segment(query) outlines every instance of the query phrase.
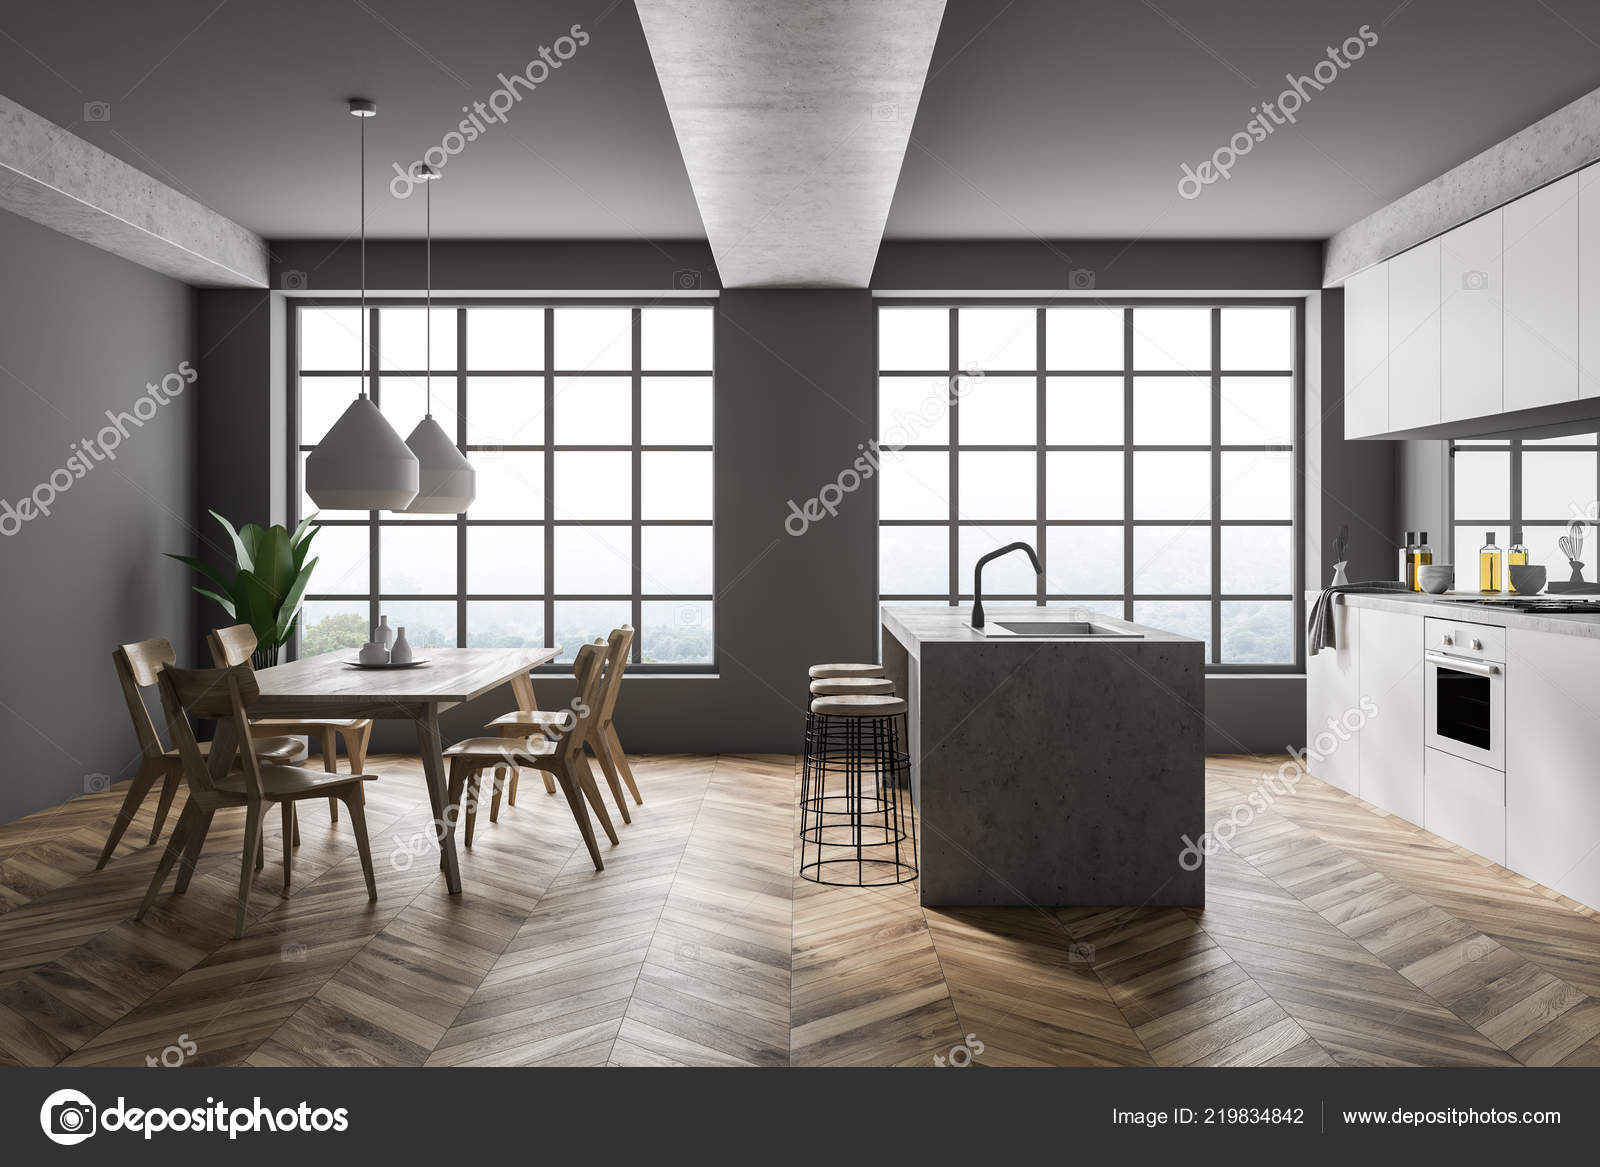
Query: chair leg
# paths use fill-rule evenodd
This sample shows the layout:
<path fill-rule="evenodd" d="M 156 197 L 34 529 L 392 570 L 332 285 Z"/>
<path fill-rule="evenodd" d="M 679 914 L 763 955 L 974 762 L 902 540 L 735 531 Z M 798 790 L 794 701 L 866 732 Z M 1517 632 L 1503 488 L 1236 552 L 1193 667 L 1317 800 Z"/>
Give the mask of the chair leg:
<path fill-rule="evenodd" d="M 264 869 L 264 831 L 257 834 L 255 842 L 255 870 L 259 872 Z"/>
<path fill-rule="evenodd" d="M 372 722 L 368 721 L 363 724 L 344 732 L 346 749 L 349 756 L 352 774 L 365 774 L 365 762 L 373 726 Z"/>
<path fill-rule="evenodd" d="M 462 804 L 465 816 L 465 833 L 464 838 L 465 846 L 470 849 L 473 841 L 477 806 L 480 792 L 481 769 L 473 766 L 467 781 L 467 790 L 465 800 Z"/>
<path fill-rule="evenodd" d="M 321 731 L 320 738 L 322 758 L 325 771 L 331 773 L 338 773 L 337 754 L 337 731 L 331 726 Z M 328 800 L 331 822 L 337 826 L 339 798 L 330 796 Z M 354 757 L 352 753 L 352 767 L 354 772 Z M 300 842 L 296 836 L 295 843 Z"/>
<path fill-rule="evenodd" d="M 174 766 L 166 773 L 159 798 L 149 842 L 153 845 L 158 839 L 171 807 L 179 784 L 182 779 L 180 767 Z"/>
<path fill-rule="evenodd" d="M 541 771 L 547 794 L 554 795 L 556 792 L 556 781 L 549 771 Z"/>
<path fill-rule="evenodd" d="M 507 798 L 509 805 L 515 806 L 518 783 L 518 779 L 520 771 L 518 767 L 511 767 L 510 773 L 509 788 Z"/>
<path fill-rule="evenodd" d="M 242 852 L 238 903 L 236 911 L 234 938 L 242 940 L 245 930 L 248 902 L 253 878 L 252 855 L 257 852 L 261 841 L 263 812 L 261 803 L 251 803 L 247 808 L 244 848 Z"/>
<path fill-rule="evenodd" d="M 559 776 L 559 782 L 595 867 L 596 871 L 602 871 L 604 867 L 592 826 L 573 768 L 569 763 Z"/>
<path fill-rule="evenodd" d="M 298 827 L 298 815 L 296 803 L 285 803 L 284 805 L 290 808 L 290 820 L 292 827 L 292 841 L 294 846 L 298 847 L 301 842 L 300 833 Z"/>
<path fill-rule="evenodd" d="M 613 724 L 608 724 L 600 729 L 600 735 L 605 741 L 615 763 L 636 804 L 643 804 L 625 751 Z"/>
<path fill-rule="evenodd" d="M 287 896 L 291 883 L 291 861 L 292 847 L 290 843 L 291 838 L 298 844 L 297 818 L 293 801 L 285 801 L 280 804 L 283 824 L 283 866 L 284 874 L 283 893 Z"/>
<path fill-rule="evenodd" d="M 131 781 L 122 806 L 119 810 L 96 866 L 96 870 L 103 869 L 157 778 L 161 773 L 159 766 L 145 761 Z"/>
<path fill-rule="evenodd" d="M 183 853 L 174 890 L 176 894 L 182 894 L 187 890 L 193 875 L 214 815 L 214 811 L 204 810 L 197 810 L 189 830 L 187 844 L 183 849 Z"/>
<path fill-rule="evenodd" d="M 165 880 L 184 847 L 198 811 L 194 803 L 190 802 L 185 807 L 164 851 L 145 895 L 135 915 L 135 920 L 142 920 L 156 899 Z"/>
<path fill-rule="evenodd" d="M 450 767 L 447 796 L 448 805 L 440 809 L 440 821 L 448 821 L 446 817 L 451 815 L 451 808 L 455 808 L 455 822 L 459 821 L 465 783 L 471 763 L 466 758 L 456 757 L 450 759 Z M 440 869 L 444 871 L 445 859 L 441 846 Z"/>
<path fill-rule="evenodd" d="M 497 823 L 503 788 L 506 783 L 506 767 L 496 767 L 493 772 L 493 779 L 490 818 L 491 823 Z"/>
<path fill-rule="evenodd" d="M 590 742 L 608 785 L 625 824 L 631 823 L 631 815 L 622 788 L 618 771 L 605 746 L 598 739 Z"/>
<path fill-rule="evenodd" d="M 585 795 L 592 806 L 610 842 L 614 845 L 618 844 L 619 840 L 602 799 L 591 768 L 581 749 L 574 752 L 571 760 L 578 780 Z"/>
<path fill-rule="evenodd" d="M 364 792 L 358 784 L 345 799 L 356 841 L 370 902 L 378 900 L 364 811 Z"/>

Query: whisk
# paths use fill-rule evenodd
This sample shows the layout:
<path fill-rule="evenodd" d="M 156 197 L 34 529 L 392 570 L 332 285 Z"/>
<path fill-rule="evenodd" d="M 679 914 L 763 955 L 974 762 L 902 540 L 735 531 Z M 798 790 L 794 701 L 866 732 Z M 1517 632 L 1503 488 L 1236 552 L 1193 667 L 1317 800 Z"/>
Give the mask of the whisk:
<path fill-rule="evenodd" d="M 1578 583 L 1583 582 L 1581 558 L 1584 544 L 1583 524 L 1575 520 L 1568 524 L 1568 534 L 1559 538 L 1557 542 L 1559 550 L 1568 560 L 1573 570 L 1570 582 Z"/>

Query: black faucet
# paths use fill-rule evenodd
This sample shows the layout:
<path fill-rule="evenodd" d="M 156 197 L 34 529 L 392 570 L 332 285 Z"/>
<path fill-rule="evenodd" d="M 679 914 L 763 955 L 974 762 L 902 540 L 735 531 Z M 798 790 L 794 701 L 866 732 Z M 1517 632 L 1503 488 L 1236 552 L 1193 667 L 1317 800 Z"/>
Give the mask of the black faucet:
<path fill-rule="evenodd" d="M 977 561 L 974 571 L 974 600 L 972 616 L 972 627 L 976 630 L 980 630 L 984 627 L 985 619 L 982 601 L 982 571 L 985 564 L 994 559 L 1017 550 L 1026 552 L 1036 572 L 1042 576 L 1043 571 L 1035 551 L 1028 543 L 1018 541 L 984 555 Z"/>

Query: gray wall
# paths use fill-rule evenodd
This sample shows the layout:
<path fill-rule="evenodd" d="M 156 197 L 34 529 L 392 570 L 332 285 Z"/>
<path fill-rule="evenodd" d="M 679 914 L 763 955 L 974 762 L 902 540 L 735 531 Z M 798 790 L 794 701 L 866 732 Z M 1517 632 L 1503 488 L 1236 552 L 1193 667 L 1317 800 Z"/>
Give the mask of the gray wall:
<path fill-rule="evenodd" d="M 180 659 L 193 664 L 192 599 L 187 570 L 158 554 L 193 550 L 195 479 L 193 455 L 201 383 L 195 383 L 119 440 L 114 460 L 98 461 L 54 500 L 51 515 L 36 517 L 0 540 L 0 575 L 6 667 L 0 675 L 0 750 L 9 776 L 0 787 L 0 822 L 56 804 L 106 780 L 129 776 L 137 766 L 137 745 L 109 657 L 117 644 L 158 636 L 172 639 Z M 0 377 L 6 404 L 5 426 L 0 427 L 0 497 L 14 505 L 72 458 L 71 445 L 107 427 L 106 411 L 125 412 L 183 361 L 196 362 L 195 293 L 179 283 L 7 213 L 0 213 L 0 251 L 8 268 L 0 290 Z"/>

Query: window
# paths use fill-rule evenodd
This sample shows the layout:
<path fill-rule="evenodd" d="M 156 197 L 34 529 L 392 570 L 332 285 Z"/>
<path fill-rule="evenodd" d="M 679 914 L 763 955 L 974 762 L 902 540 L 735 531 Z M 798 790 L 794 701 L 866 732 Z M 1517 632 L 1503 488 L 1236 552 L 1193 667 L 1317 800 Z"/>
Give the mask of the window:
<path fill-rule="evenodd" d="M 1597 516 L 1596 498 L 1600 498 L 1600 436 L 1590 433 L 1538 440 L 1465 440 L 1452 444 L 1452 549 L 1445 545 L 1436 550 L 1435 561 L 1457 564 L 1457 588 L 1471 589 L 1478 553 L 1487 531 L 1493 531 L 1502 550 L 1511 546 L 1513 530 L 1520 530 L 1532 564 L 1545 564 L 1551 581 L 1568 580 L 1572 569 L 1556 545 L 1570 521 L 1577 519 L 1593 524 Z M 1587 567 L 1585 578 L 1594 579 L 1594 568 Z"/>
<path fill-rule="evenodd" d="M 424 415 L 431 381 L 434 416 L 456 439 L 477 470 L 476 500 L 464 516 L 322 511 L 314 552 L 320 557 L 301 618 L 302 655 L 361 645 L 382 612 L 415 646 L 555 646 L 569 663 L 580 645 L 626 622 L 635 626 L 634 664 L 682 672 L 713 668 L 713 308 L 701 302 L 639 307 L 621 303 L 434 302 L 431 369 L 427 368 L 424 310 L 414 302 L 367 302 L 372 398 L 403 438 Z M 296 372 L 296 506 L 301 516 L 316 510 L 302 492 L 304 458 L 360 390 L 360 306 L 348 302 L 298 303 L 291 351 Z"/>
<path fill-rule="evenodd" d="M 1297 532 L 1298 308 L 1293 303 L 1076 305 L 1057 307 L 995 303 L 931 306 L 924 302 L 879 302 L 880 594 L 883 603 L 971 602 L 974 565 L 981 554 L 1015 540 L 1029 541 L 1041 555 L 1042 580 L 1020 554 L 996 561 L 985 572 L 986 599 L 1088 608 L 1203 640 L 1214 671 L 1292 671 L 1300 655 Z"/>

